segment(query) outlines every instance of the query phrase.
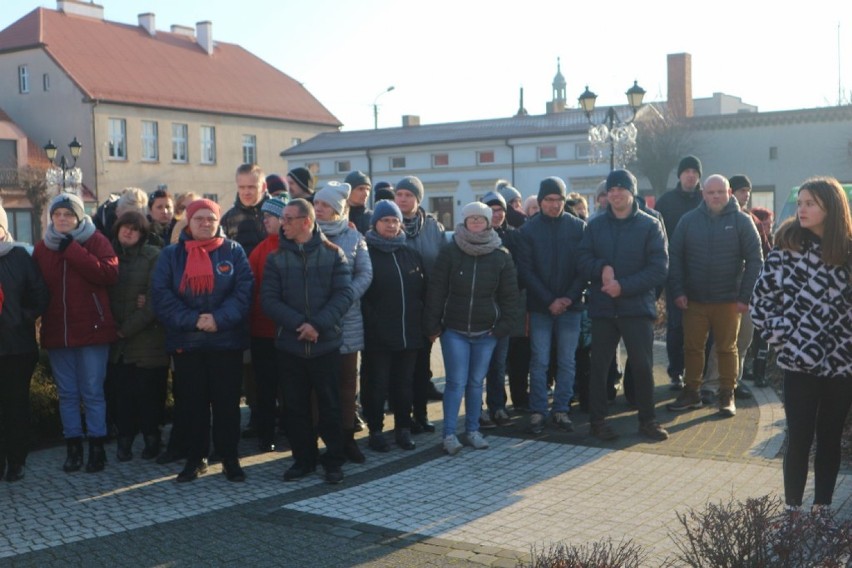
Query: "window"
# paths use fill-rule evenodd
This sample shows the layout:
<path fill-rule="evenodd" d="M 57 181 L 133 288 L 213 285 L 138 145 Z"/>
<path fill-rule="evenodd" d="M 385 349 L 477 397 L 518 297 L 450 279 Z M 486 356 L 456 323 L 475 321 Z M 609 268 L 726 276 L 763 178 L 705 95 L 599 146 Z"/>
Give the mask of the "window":
<path fill-rule="evenodd" d="M 769 159 L 772 160 L 777 160 L 778 158 L 778 148 L 774 146 L 769 148 Z"/>
<path fill-rule="evenodd" d="M 403 156 L 399 156 L 395 157 L 390 157 L 390 169 L 397 170 L 406 168 L 406 158 Z"/>
<path fill-rule="evenodd" d="M 186 124 L 176 123 L 172 123 L 172 162 L 187 163 L 188 161 L 188 127 Z"/>
<path fill-rule="evenodd" d="M 24 65 L 18 66 L 18 73 L 19 93 L 24 94 L 29 93 L 30 88 L 29 85 L 29 75 L 28 66 Z"/>
<path fill-rule="evenodd" d="M 202 197 L 205 199 L 208 199 L 216 203 L 218 203 L 218 194 L 214 193 L 203 193 Z"/>
<path fill-rule="evenodd" d="M 347 174 L 352 170 L 351 165 L 351 161 L 347 160 L 335 161 L 335 169 L 336 173 L 340 174 L 347 173 Z"/>
<path fill-rule="evenodd" d="M 442 153 L 438 154 L 432 154 L 432 167 L 445 167 L 449 166 L 449 157 L 447 153 Z"/>
<path fill-rule="evenodd" d="M 50 90 L 50 78 L 49 74 L 45 73 L 44 75 L 43 73 L 43 90 L 46 92 Z"/>
<path fill-rule="evenodd" d="M 494 151 L 481 151 L 477 153 L 477 164 L 489 164 L 495 162 L 495 158 Z"/>
<path fill-rule="evenodd" d="M 202 126 L 200 130 L 201 136 L 201 164 L 216 164 L 216 158 L 215 127 L 209 126 Z"/>
<path fill-rule="evenodd" d="M 550 145 L 546 146 L 541 146 L 537 147 L 537 155 L 539 161 L 544 161 L 553 160 L 557 159 L 557 149 L 555 145 Z"/>
<path fill-rule="evenodd" d="M 9 225 L 8 232 L 15 237 L 17 241 L 29 244 L 33 244 L 38 241 L 33 234 L 33 218 L 31 210 L 16 210 L 8 209 L 7 213 Z"/>
<path fill-rule="evenodd" d="M 242 150 L 243 163 L 248 164 L 257 164 L 257 144 L 255 135 L 243 135 Z"/>
<path fill-rule="evenodd" d="M 575 146 L 575 159 L 582 160 L 587 160 L 593 158 L 592 147 L 590 143 L 577 143 Z"/>
<path fill-rule="evenodd" d="M 123 119 L 118 119 L 110 118 L 108 122 L 109 129 L 108 144 L 108 150 L 109 158 L 117 160 L 126 160 L 127 156 L 126 137 L 126 121 Z"/>
<path fill-rule="evenodd" d="M 430 210 L 438 220 L 440 222 L 446 227 L 454 227 L 453 197 L 431 197 L 429 200 Z"/>
<path fill-rule="evenodd" d="M 159 159 L 158 146 L 158 123 L 154 121 L 141 121 L 141 128 L 142 156 L 142 161 L 156 161 Z"/>

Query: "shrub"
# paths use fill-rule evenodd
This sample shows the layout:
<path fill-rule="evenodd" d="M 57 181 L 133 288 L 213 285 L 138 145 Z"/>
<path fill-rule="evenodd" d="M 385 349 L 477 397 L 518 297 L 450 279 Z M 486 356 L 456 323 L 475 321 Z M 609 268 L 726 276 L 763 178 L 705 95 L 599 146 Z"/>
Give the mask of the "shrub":
<path fill-rule="evenodd" d="M 518 564 L 518 568 L 638 568 L 643 565 L 646 555 L 642 547 L 636 544 L 632 540 L 622 541 L 616 544 L 610 539 L 607 539 L 579 546 L 562 543 L 553 544 L 546 548 L 531 550 L 531 557 L 529 561 L 520 560 Z"/>

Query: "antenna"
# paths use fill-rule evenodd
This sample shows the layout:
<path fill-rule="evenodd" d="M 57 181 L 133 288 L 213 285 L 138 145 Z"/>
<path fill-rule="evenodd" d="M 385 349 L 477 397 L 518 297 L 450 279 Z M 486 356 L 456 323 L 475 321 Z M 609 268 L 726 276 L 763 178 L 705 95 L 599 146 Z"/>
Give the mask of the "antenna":
<path fill-rule="evenodd" d="M 842 95 L 842 78 L 841 55 L 841 45 L 840 26 L 840 22 L 838 22 L 837 27 L 837 48 L 838 70 L 838 101 L 837 103 L 839 107 L 843 104 Z"/>

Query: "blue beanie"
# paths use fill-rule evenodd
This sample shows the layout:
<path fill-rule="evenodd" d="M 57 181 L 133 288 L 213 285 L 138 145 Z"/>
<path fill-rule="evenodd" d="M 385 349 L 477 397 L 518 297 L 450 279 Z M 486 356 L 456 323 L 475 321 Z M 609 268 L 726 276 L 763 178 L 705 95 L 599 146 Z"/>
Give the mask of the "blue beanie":
<path fill-rule="evenodd" d="M 383 200 L 376 203 L 371 219 L 370 224 L 374 227 L 379 219 L 386 217 L 395 217 L 402 222 L 403 218 L 401 211 L 394 201 L 388 200 Z"/>

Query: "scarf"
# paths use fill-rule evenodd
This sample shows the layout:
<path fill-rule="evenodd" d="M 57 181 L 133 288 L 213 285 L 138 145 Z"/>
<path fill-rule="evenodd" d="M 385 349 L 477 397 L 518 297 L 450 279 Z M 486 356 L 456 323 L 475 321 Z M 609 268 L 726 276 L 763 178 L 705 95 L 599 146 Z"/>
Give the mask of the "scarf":
<path fill-rule="evenodd" d="M 386 253 L 390 253 L 404 246 L 407 238 L 405 233 L 401 231 L 394 237 L 388 239 L 381 236 L 373 230 L 370 230 L 366 233 L 365 238 L 366 244 Z"/>
<path fill-rule="evenodd" d="M 68 233 L 72 236 L 74 240 L 81 244 L 85 243 L 97 230 L 91 218 L 87 214 L 80 222 L 76 228 Z M 58 251 L 60 243 L 64 239 L 66 235 L 56 231 L 53 223 L 49 223 L 44 238 L 45 245 L 49 250 Z"/>
<path fill-rule="evenodd" d="M 183 293 L 188 286 L 191 293 L 196 296 L 212 292 L 214 287 L 214 277 L 209 253 L 221 247 L 224 241 L 224 237 L 215 237 L 205 241 L 185 240 L 184 245 L 188 255 L 184 271 L 179 288 L 179 292 Z"/>
<path fill-rule="evenodd" d="M 478 233 L 471 233 L 463 224 L 459 223 L 456 227 L 453 237 L 455 242 L 463 252 L 472 256 L 481 256 L 489 253 L 500 247 L 502 243 L 500 238 L 494 230 L 490 228 Z"/>
<path fill-rule="evenodd" d="M 419 233 L 423 224 L 423 220 L 418 208 L 413 218 L 403 218 L 403 222 L 402 225 L 404 233 L 410 238 L 415 238 Z"/>
<path fill-rule="evenodd" d="M 336 221 L 324 221 L 316 220 L 323 234 L 330 238 L 338 236 L 348 228 L 349 224 L 349 220 L 346 218 L 342 218 Z"/>

